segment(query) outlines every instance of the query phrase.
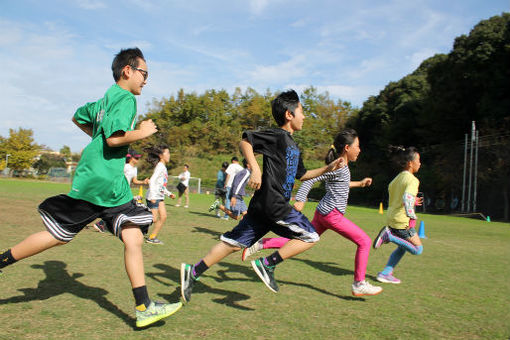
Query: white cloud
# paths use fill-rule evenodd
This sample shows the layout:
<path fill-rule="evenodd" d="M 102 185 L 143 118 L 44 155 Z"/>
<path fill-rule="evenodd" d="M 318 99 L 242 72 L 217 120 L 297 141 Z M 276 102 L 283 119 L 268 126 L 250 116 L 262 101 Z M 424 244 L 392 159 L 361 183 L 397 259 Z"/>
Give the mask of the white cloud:
<path fill-rule="evenodd" d="M 250 0 L 250 9 L 252 13 L 256 15 L 260 14 L 264 11 L 267 6 L 269 2 L 269 0 Z"/>

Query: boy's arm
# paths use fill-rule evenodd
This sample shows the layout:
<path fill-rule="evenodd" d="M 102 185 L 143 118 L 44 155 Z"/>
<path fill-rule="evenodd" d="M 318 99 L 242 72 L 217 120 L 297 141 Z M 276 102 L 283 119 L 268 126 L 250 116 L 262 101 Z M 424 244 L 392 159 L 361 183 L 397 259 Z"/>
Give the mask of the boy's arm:
<path fill-rule="evenodd" d="M 370 186 L 372 183 L 372 178 L 368 178 L 368 177 L 360 181 L 351 181 L 349 186 L 350 188 L 357 187 L 361 187 Z"/>
<path fill-rule="evenodd" d="M 154 122 L 150 119 L 140 123 L 139 129 L 131 131 L 117 131 L 113 133 L 110 137 L 106 139 L 108 146 L 113 147 L 117 147 L 127 145 L 136 141 L 146 138 L 150 136 L 158 131 L 156 126 Z"/>
<path fill-rule="evenodd" d="M 300 178 L 301 181 L 305 181 L 314 178 L 323 174 L 327 172 L 330 172 L 338 169 L 341 168 L 346 165 L 343 158 L 338 158 L 329 164 L 320 168 L 315 169 L 311 170 L 307 170 L 305 174 Z"/>
<path fill-rule="evenodd" d="M 73 117 L 72 119 L 73 123 L 77 126 L 84 132 L 91 137 L 93 136 L 93 128 L 91 124 L 81 124 Z"/>
<path fill-rule="evenodd" d="M 260 189 L 261 184 L 262 180 L 261 176 L 261 171 L 254 154 L 252 145 L 248 141 L 247 139 L 243 139 L 240 143 L 240 148 L 243 155 L 247 162 L 251 168 L 251 176 L 248 185 L 252 188 L 256 190 Z"/>

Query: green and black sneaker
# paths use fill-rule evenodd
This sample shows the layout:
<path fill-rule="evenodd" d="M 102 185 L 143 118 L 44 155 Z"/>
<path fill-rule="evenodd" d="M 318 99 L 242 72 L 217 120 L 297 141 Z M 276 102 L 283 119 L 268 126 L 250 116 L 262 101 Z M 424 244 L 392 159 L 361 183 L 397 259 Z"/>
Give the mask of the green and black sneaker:
<path fill-rule="evenodd" d="M 274 278 L 274 274 L 275 266 L 266 266 L 263 262 L 263 258 L 259 258 L 259 259 L 251 261 L 252 266 L 255 271 L 259 277 L 271 291 L 277 293 L 279 289 Z"/>
<path fill-rule="evenodd" d="M 183 299 L 186 303 L 190 301 L 192 292 L 192 289 L 195 282 L 199 280 L 198 278 L 194 278 L 192 273 L 193 265 L 188 264 L 184 263 L 181 263 L 181 269 L 180 273 L 181 281 L 181 295 Z"/>

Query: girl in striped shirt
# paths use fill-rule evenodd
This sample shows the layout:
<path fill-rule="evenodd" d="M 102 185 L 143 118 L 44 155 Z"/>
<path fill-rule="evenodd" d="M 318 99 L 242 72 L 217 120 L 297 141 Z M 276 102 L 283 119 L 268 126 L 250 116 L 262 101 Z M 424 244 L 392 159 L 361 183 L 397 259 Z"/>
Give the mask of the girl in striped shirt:
<path fill-rule="evenodd" d="M 344 216 L 350 188 L 370 186 L 372 182 L 372 178 L 365 178 L 360 181 L 351 181 L 349 167 L 345 166 L 335 171 L 326 173 L 310 180 L 303 182 L 297 193 L 294 208 L 300 212 L 303 208 L 308 194 L 314 183 L 318 181 L 325 181 L 326 193 L 317 206 L 314 217 L 311 222 L 319 235 L 330 229 L 350 240 L 358 246 L 355 257 L 355 268 L 354 281 L 352 285 L 352 292 L 353 296 L 375 295 L 381 292 L 383 288 L 371 284 L 364 279 L 371 245 L 371 239 L 363 230 Z M 360 152 L 359 139 L 355 130 L 347 128 L 338 134 L 326 157 L 326 164 L 339 157 L 344 158 L 344 164 L 356 161 Z M 279 248 L 289 240 L 285 238 L 265 238 L 243 251 L 242 257 L 243 261 L 252 254 L 262 249 Z"/>

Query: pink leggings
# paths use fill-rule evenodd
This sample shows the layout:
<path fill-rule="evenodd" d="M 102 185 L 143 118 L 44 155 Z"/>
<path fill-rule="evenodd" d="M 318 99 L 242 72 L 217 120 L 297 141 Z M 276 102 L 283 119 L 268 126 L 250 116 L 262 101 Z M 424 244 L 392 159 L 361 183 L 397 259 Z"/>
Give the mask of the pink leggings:
<path fill-rule="evenodd" d="M 354 281 L 363 281 L 365 278 L 366 269 L 371 245 L 371 239 L 362 229 L 346 218 L 345 218 L 343 214 L 336 209 L 333 209 L 328 215 L 324 216 L 316 209 L 312 224 L 319 235 L 323 234 L 327 229 L 330 229 L 350 240 L 357 245 L 357 249 L 355 257 L 355 270 Z M 280 249 L 289 239 L 281 237 L 277 238 L 263 238 L 263 248 L 266 249 L 275 248 Z"/>

